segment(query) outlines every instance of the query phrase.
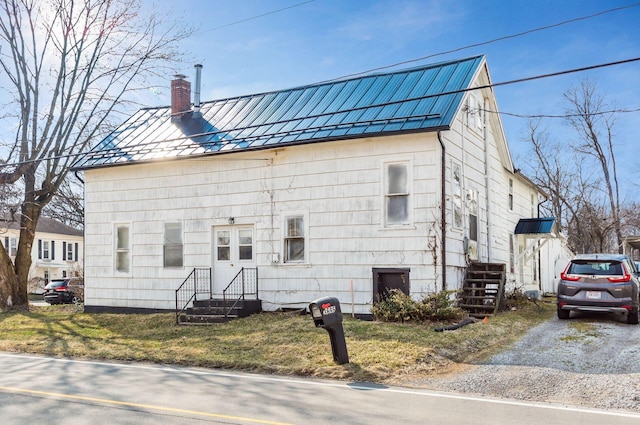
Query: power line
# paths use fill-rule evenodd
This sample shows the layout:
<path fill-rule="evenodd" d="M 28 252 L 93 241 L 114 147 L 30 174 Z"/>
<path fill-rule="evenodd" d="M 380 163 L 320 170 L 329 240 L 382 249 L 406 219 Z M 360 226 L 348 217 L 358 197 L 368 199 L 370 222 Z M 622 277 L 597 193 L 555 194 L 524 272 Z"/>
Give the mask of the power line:
<path fill-rule="evenodd" d="M 640 57 L 628 59 L 583 67 L 560 71 L 501 82 L 479 86 L 437 93 L 367 106 L 370 107 L 377 107 L 416 101 L 435 97 L 451 95 L 485 89 L 537 80 L 607 67 L 620 65 L 640 61 Z M 111 148 L 79 153 L 61 155 L 31 160 L 12 163 L 0 164 L 0 168 L 8 166 L 14 166 L 41 161 L 72 158 L 92 154 L 92 155 L 109 152 L 113 147 Z M 174 138 L 173 141 L 183 140 L 195 137 L 222 134 L 227 134 L 231 131 L 240 131 L 250 129 L 257 126 L 252 126 L 248 127 L 238 128 L 202 133 L 188 136 Z M 338 113 L 348 113 L 361 108 L 353 108 L 317 115 L 316 117 Z M 309 118 L 305 116 L 286 120 L 278 121 L 277 124 L 283 124 L 295 121 L 300 121 Z M 269 122 L 258 125 L 261 126 L 272 126 L 277 123 Z M 502 112 L 487 111 L 502 114 L 516 116 L 516 114 L 510 114 Z M 620 112 L 635 112 L 639 110 L 620 110 Z M 153 144 L 157 142 L 151 142 L 143 144 L 137 145 L 138 147 L 148 144 Z M 229 141 L 226 143 L 235 143 L 238 141 Z M 261 137 L 269 136 L 271 134 L 266 134 Z M 521 116 L 525 119 L 529 116 Z M 224 143 L 224 140 L 219 141 Z"/>
<path fill-rule="evenodd" d="M 308 0 L 303 2 L 295 4 L 290 6 L 275 10 L 251 17 L 236 21 L 216 27 L 215 27 L 199 32 L 199 34 L 214 31 L 231 26 L 242 23 L 246 22 L 277 13 L 313 2 L 314 0 Z"/>
<path fill-rule="evenodd" d="M 506 40 L 557 27 L 578 21 L 585 20 L 606 14 L 634 7 L 640 6 L 640 2 L 632 4 L 602 11 L 593 14 L 575 18 L 557 23 L 528 30 L 518 33 L 500 37 L 486 41 L 465 46 L 442 52 L 432 54 L 418 58 L 403 61 L 388 65 L 378 67 L 367 70 L 338 77 L 319 82 L 324 83 L 354 77 L 404 65 L 421 61 L 435 57 L 453 53 Z"/>
<path fill-rule="evenodd" d="M 543 114 L 533 114 L 529 115 L 525 114 L 519 114 L 502 111 L 496 111 L 485 109 L 481 110 L 485 112 L 515 117 L 518 118 L 524 118 L 529 119 L 542 118 L 557 119 L 555 118 L 563 119 L 583 116 L 580 114 L 563 114 L 559 115 Z M 589 115 L 604 115 L 618 113 L 631 113 L 640 112 L 640 108 L 631 109 L 625 108 L 623 109 L 615 109 L 604 111 L 590 113 Z"/>

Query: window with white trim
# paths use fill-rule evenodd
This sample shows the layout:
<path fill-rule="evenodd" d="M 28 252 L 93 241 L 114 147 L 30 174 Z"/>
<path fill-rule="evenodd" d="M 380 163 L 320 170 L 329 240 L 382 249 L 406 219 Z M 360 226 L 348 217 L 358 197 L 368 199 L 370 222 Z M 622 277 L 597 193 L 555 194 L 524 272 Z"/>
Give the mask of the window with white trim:
<path fill-rule="evenodd" d="M 478 242 L 478 191 L 474 189 L 470 189 L 468 193 L 469 219 L 469 239 Z"/>
<path fill-rule="evenodd" d="M 301 263 L 305 262 L 306 243 L 305 238 L 305 220 L 303 215 L 297 215 L 295 216 L 290 216 L 285 218 L 285 223 L 284 254 L 284 263 Z"/>
<path fill-rule="evenodd" d="M 535 211 L 535 207 L 534 194 L 532 193 L 530 194 L 531 206 L 531 217 L 536 217 Z"/>
<path fill-rule="evenodd" d="M 63 258 L 61 259 L 68 261 L 73 261 L 73 242 L 62 242 L 62 248 Z M 75 261 L 78 261 L 77 257 Z"/>
<path fill-rule="evenodd" d="M 216 233 L 217 261 L 230 261 L 231 257 L 231 230 L 217 230 Z"/>
<path fill-rule="evenodd" d="M 508 235 L 509 241 L 509 269 L 510 273 L 514 273 L 515 271 L 515 256 L 514 235 L 509 233 Z"/>
<path fill-rule="evenodd" d="M 126 273 L 130 272 L 131 255 L 130 248 L 130 229 L 128 225 L 116 225 L 116 239 L 115 244 L 116 248 L 115 257 L 115 267 L 117 272 Z"/>
<path fill-rule="evenodd" d="M 452 166 L 452 213 L 453 215 L 452 220 L 452 224 L 454 228 L 463 228 L 462 191 L 462 183 L 461 168 L 460 164 L 453 163 Z"/>
<path fill-rule="evenodd" d="M 10 241 L 10 255 L 14 257 L 17 255 L 17 247 L 18 239 L 16 238 L 11 238 Z"/>
<path fill-rule="evenodd" d="M 479 132 L 483 129 L 483 112 L 481 100 L 471 93 L 468 98 L 467 105 L 467 125 L 472 129 Z"/>
<path fill-rule="evenodd" d="M 182 225 L 180 222 L 164 223 L 164 233 L 163 256 L 164 268 L 174 267 L 183 267 L 183 250 L 182 229 Z"/>
<path fill-rule="evenodd" d="M 253 260 L 253 229 L 238 229 L 238 260 Z"/>
<path fill-rule="evenodd" d="M 42 243 L 42 259 L 48 260 L 51 259 L 50 256 L 50 242 L 48 241 L 43 240 Z"/>
<path fill-rule="evenodd" d="M 514 205 L 514 201 L 513 188 L 514 186 L 513 179 L 509 179 L 509 187 L 508 200 L 509 210 L 513 211 Z"/>
<path fill-rule="evenodd" d="M 410 223 L 410 171 L 408 162 L 398 162 L 385 164 L 385 225 L 402 225 Z"/>

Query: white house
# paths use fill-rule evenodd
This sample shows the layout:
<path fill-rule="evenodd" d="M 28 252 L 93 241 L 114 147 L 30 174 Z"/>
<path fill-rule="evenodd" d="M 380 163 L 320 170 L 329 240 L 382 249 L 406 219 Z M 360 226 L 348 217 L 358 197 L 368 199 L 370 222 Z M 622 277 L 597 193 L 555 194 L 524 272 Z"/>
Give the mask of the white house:
<path fill-rule="evenodd" d="M 508 264 L 506 280 L 512 285 L 540 285 L 539 261 L 517 262 L 518 241 L 514 232 L 519 219 L 536 217 L 541 190 L 514 170 L 484 55 L 405 70 L 201 103 L 198 88 L 192 105 L 189 82 L 181 76 L 172 82 L 172 106 L 141 109 L 74 164 L 74 169 L 85 173 L 85 310 L 91 311 L 172 310 L 176 308 L 176 289 L 181 285 L 201 285 L 186 278 L 210 270 L 212 295 L 220 294 L 241 270 L 251 270 L 264 310 L 306 307 L 310 301 L 326 295 L 340 298 L 344 311 L 367 315 L 377 298 L 387 288 L 397 287 L 417 298 L 443 289 L 460 289 L 469 261 Z"/>
<path fill-rule="evenodd" d="M 42 284 L 54 279 L 76 276 L 82 273 L 83 255 L 83 231 L 69 226 L 47 217 L 40 217 L 37 224 L 33 247 L 31 255 L 32 264 L 29 273 L 30 290 L 42 289 Z M 19 227 L 20 221 L 20 215 L 13 217 L 6 215 L 0 223 L 0 241 L 14 261 L 17 250 L 20 231 Z"/>

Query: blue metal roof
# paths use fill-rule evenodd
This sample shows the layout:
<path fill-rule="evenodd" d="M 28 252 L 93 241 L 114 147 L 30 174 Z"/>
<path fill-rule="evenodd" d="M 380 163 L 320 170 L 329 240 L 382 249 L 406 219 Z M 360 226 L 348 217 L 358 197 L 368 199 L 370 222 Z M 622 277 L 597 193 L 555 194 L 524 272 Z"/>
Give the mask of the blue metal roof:
<path fill-rule="evenodd" d="M 171 107 L 145 108 L 138 111 L 74 164 L 74 170 L 163 159 L 170 159 L 259 149 L 360 137 L 371 137 L 406 132 L 431 131 L 449 128 L 473 76 L 483 60 L 483 55 L 465 59 L 446 62 L 389 73 L 371 75 L 271 92 L 237 97 L 201 103 L 200 114 L 188 113 L 175 123 L 171 121 Z"/>
<path fill-rule="evenodd" d="M 548 217 L 544 218 L 536 218 L 520 219 L 515 228 L 514 234 L 542 234 L 549 233 L 552 231 L 555 218 L 553 217 Z"/>

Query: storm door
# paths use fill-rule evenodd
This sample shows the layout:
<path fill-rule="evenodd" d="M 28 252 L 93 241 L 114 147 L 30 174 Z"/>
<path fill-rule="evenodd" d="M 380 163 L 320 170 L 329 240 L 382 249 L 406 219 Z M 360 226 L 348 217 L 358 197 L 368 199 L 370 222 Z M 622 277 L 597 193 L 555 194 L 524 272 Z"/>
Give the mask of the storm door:
<path fill-rule="evenodd" d="M 221 226 L 213 228 L 213 286 L 214 294 L 221 295 L 223 291 L 234 278 L 242 268 L 256 268 L 254 241 L 254 231 L 253 226 Z"/>

